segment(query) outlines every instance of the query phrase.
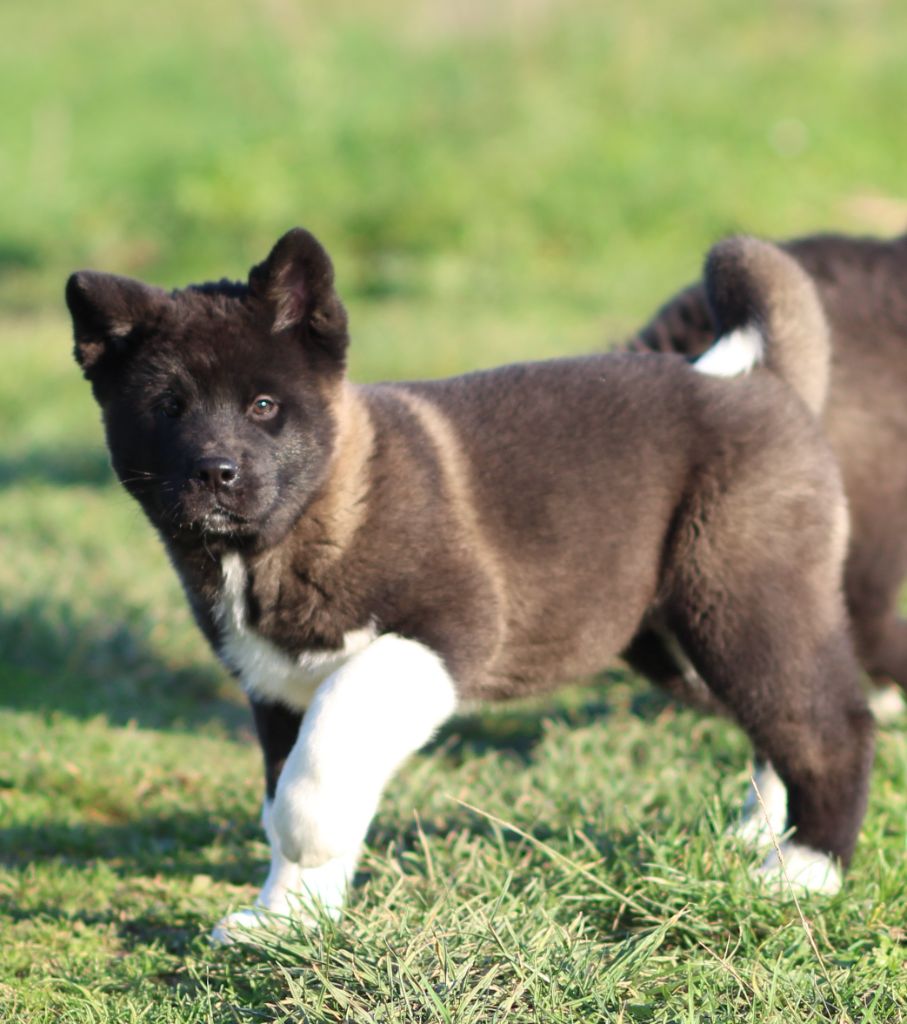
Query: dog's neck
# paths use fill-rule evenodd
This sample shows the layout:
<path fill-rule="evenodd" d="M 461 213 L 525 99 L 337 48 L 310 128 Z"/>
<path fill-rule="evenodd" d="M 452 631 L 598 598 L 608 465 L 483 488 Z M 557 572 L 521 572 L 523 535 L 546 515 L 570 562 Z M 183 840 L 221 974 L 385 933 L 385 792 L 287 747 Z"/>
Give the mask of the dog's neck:
<path fill-rule="evenodd" d="M 168 544 L 169 554 L 182 579 L 198 622 L 209 639 L 219 636 L 215 611 L 223 591 L 224 558 L 239 559 L 249 580 L 249 592 L 262 607 L 273 607 L 280 602 L 279 594 L 287 582 L 286 596 L 293 592 L 302 609 L 321 594 L 329 605 L 332 597 L 322 591 L 325 578 L 336 576 L 336 565 L 344 557 L 365 519 L 371 482 L 369 466 L 375 442 L 372 420 L 356 385 L 343 381 L 333 406 L 336 418 L 336 433 L 325 477 L 314 497 L 282 539 L 260 550 L 253 539 L 238 545 L 201 539 L 192 544 Z M 296 593 L 301 585 L 312 592 L 307 601 Z"/>
<path fill-rule="evenodd" d="M 336 435 L 324 482 L 315 497 L 297 522 L 290 535 L 295 545 L 305 545 L 315 564 L 334 562 L 345 552 L 364 520 L 370 487 L 369 466 L 375 442 L 374 429 L 371 418 L 356 386 L 345 380 L 339 384 L 339 394 L 334 408 L 336 416 Z"/>

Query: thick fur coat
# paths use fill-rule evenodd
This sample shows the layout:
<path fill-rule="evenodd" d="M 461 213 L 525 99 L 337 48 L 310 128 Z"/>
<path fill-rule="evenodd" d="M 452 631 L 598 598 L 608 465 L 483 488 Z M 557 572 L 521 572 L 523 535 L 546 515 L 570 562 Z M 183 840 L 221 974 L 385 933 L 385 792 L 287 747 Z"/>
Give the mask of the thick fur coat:
<path fill-rule="evenodd" d="M 233 914 L 216 931 L 226 941 L 269 911 L 303 916 L 313 901 L 338 913 L 370 819 L 388 777 L 462 702 L 534 694 L 601 669 L 653 629 L 668 636 L 776 768 L 786 800 L 777 826 L 796 829 L 788 866 L 816 889 L 837 885 L 837 864 L 849 861 L 865 806 L 873 734 L 849 643 L 840 580 L 847 535 L 846 505 L 837 468 L 813 413 L 823 404 L 829 362 L 825 317 L 809 278 L 780 249 L 751 239 L 732 239 L 713 250 L 705 270 L 712 313 L 726 337 L 753 344 L 770 371 L 731 381 L 698 372 L 680 357 L 625 353 L 515 365 L 446 380 L 356 386 L 345 377 L 347 324 L 328 256 L 311 235 L 298 229 L 283 237 L 245 285 L 213 284 L 167 293 L 127 279 L 89 272 L 74 274 L 66 287 L 79 360 L 101 408 L 114 469 L 160 534 L 205 636 L 250 695 L 266 761 L 265 825 L 272 847 L 272 868 L 255 911 Z"/>

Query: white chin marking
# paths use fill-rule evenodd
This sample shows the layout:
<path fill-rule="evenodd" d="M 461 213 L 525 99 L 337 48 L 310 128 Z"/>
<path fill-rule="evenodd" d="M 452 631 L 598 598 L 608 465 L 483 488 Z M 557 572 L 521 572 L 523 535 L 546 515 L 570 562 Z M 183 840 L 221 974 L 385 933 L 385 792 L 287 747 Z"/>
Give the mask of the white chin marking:
<path fill-rule="evenodd" d="M 758 851 L 772 847 L 774 839 L 780 837 L 785 830 L 787 818 L 788 802 L 786 787 L 769 762 L 756 769 L 743 809 L 741 820 L 728 830 L 728 834 L 735 836 Z"/>
<path fill-rule="evenodd" d="M 695 370 L 708 375 L 720 377 L 732 377 L 748 373 L 762 361 L 764 353 L 764 340 L 758 329 L 752 325 L 748 325 L 720 337 L 715 344 L 692 363 Z"/>
<path fill-rule="evenodd" d="M 757 872 L 757 876 L 767 884 L 785 893 L 792 890 L 796 893 L 814 893 L 833 895 L 840 891 L 842 883 L 841 873 L 835 861 L 828 855 L 798 844 L 791 840 L 780 843 L 780 858 L 777 850 L 772 850 Z"/>
<path fill-rule="evenodd" d="M 881 724 L 890 724 L 902 718 L 907 710 L 907 702 L 900 687 L 895 684 L 891 684 L 886 686 L 873 689 L 869 695 L 868 702 L 871 710 L 877 722 Z"/>

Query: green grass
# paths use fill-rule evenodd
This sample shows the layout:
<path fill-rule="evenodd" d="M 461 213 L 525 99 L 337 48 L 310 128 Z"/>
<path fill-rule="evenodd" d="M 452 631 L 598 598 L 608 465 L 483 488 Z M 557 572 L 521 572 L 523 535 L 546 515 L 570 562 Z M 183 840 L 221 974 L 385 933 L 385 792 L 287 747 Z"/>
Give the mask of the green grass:
<path fill-rule="evenodd" d="M 0 188 L 6 200 L 0 220 L 0 851 L 0 1022 L 427 1021 L 907 1021 L 907 744 L 901 727 L 882 730 L 869 812 L 849 881 L 840 897 L 793 906 L 755 888 L 747 853 L 722 836 L 747 787 L 747 744 L 732 726 L 671 707 L 620 669 L 590 688 L 574 686 L 550 700 L 486 711 L 456 721 L 392 783 L 371 831 L 348 914 L 319 933 L 275 936 L 259 949 L 212 950 L 205 935 L 226 908 L 251 901 L 266 870 L 267 850 L 257 823 L 261 769 L 242 698 L 200 640 L 157 540 L 109 475 L 92 398 L 72 362 L 60 298 L 66 272 L 87 264 L 169 285 L 245 272 L 287 226 L 303 222 L 333 251 L 354 324 L 353 373 L 360 378 L 442 374 L 513 359 L 589 349 L 623 333 L 695 272 L 707 243 L 727 229 L 786 235 L 821 227 L 894 232 L 907 224 L 904 190 L 907 20 L 894 2 L 564 4 L 296 3 L 286 0 L 137 4 L 35 0 L 0 8 Z"/>

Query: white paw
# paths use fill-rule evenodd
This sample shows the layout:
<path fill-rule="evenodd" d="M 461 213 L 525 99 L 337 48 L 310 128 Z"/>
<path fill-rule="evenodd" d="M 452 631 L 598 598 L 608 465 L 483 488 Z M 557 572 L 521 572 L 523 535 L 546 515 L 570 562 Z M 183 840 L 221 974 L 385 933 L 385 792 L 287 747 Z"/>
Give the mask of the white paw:
<path fill-rule="evenodd" d="M 890 724 L 901 719 L 907 711 L 907 702 L 901 689 L 897 684 L 890 684 L 883 687 L 875 688 L 870 691 L 868 699 L 869 706 L 877 722 L 881 724 Z"/>
<path fill-rule="evenodd" d="M 789 886 L 799 893 L 803 892 L 833 895 L 840 890 L 842 883 L 841 873 L 835 861 L 828 855 L 788 840 L 780 844 L 780 859 L 778 850 L 773 850 L 756 873 L 764 882 L 787 893 Z"/>
<path fill-rule="evenodd" d="M 756 771 L 743 808 L 741 819 L 727 830 L 727 834 L 737 838 L 757 850 L 765 850 L 771 847 L 774 840 L 784 834 L 787 818 L 787 792 L 783 782 L 770 764 L 766 763 Z"/>
<path fill-rule="evenodd" d="M 266 907 L 259 903 L 252 907 L 232 912 L 221 919 L 210 934 L 211 943 L 218 945 L 228 945 L 245 941 L 254 942 L 256 931 L 285 932 L 295 928 L 310 930 L 318 928 L 323 915 L 337 921 L 340 916 L 340 909 L 333 911 L 320 906 L 316 908 L 309 900 L 289 894 L 279 909 Z"/>
<path fill-rule="evenodd" d="M 248 908 L 230 913 L 221 919 L 210 934 L 210 941 L 216 945 L 229 945 L 245 941 L 254 941 L 254 933 L 263 929 L 280 930 L 281 925 L 286 926 L 286 919 L 278 917 L 262 909 Z"/>
<path fill-rule="evenodd" d="M 253 937 L 248 933 L 264 929 L 281 931 L 296 927 L 314 930 L 325 917 L 336 921 L 340 918 L 349 882 L 355 868 L 356 857 L 336 858 L 316 868 L 303 868 L 288 861 L 278 852 L 273 858 L 271 871 L 254 907 L 236 911 L 225 916 L 211 932 L 211 941 L 217 944 L 229 944 Z"/>

